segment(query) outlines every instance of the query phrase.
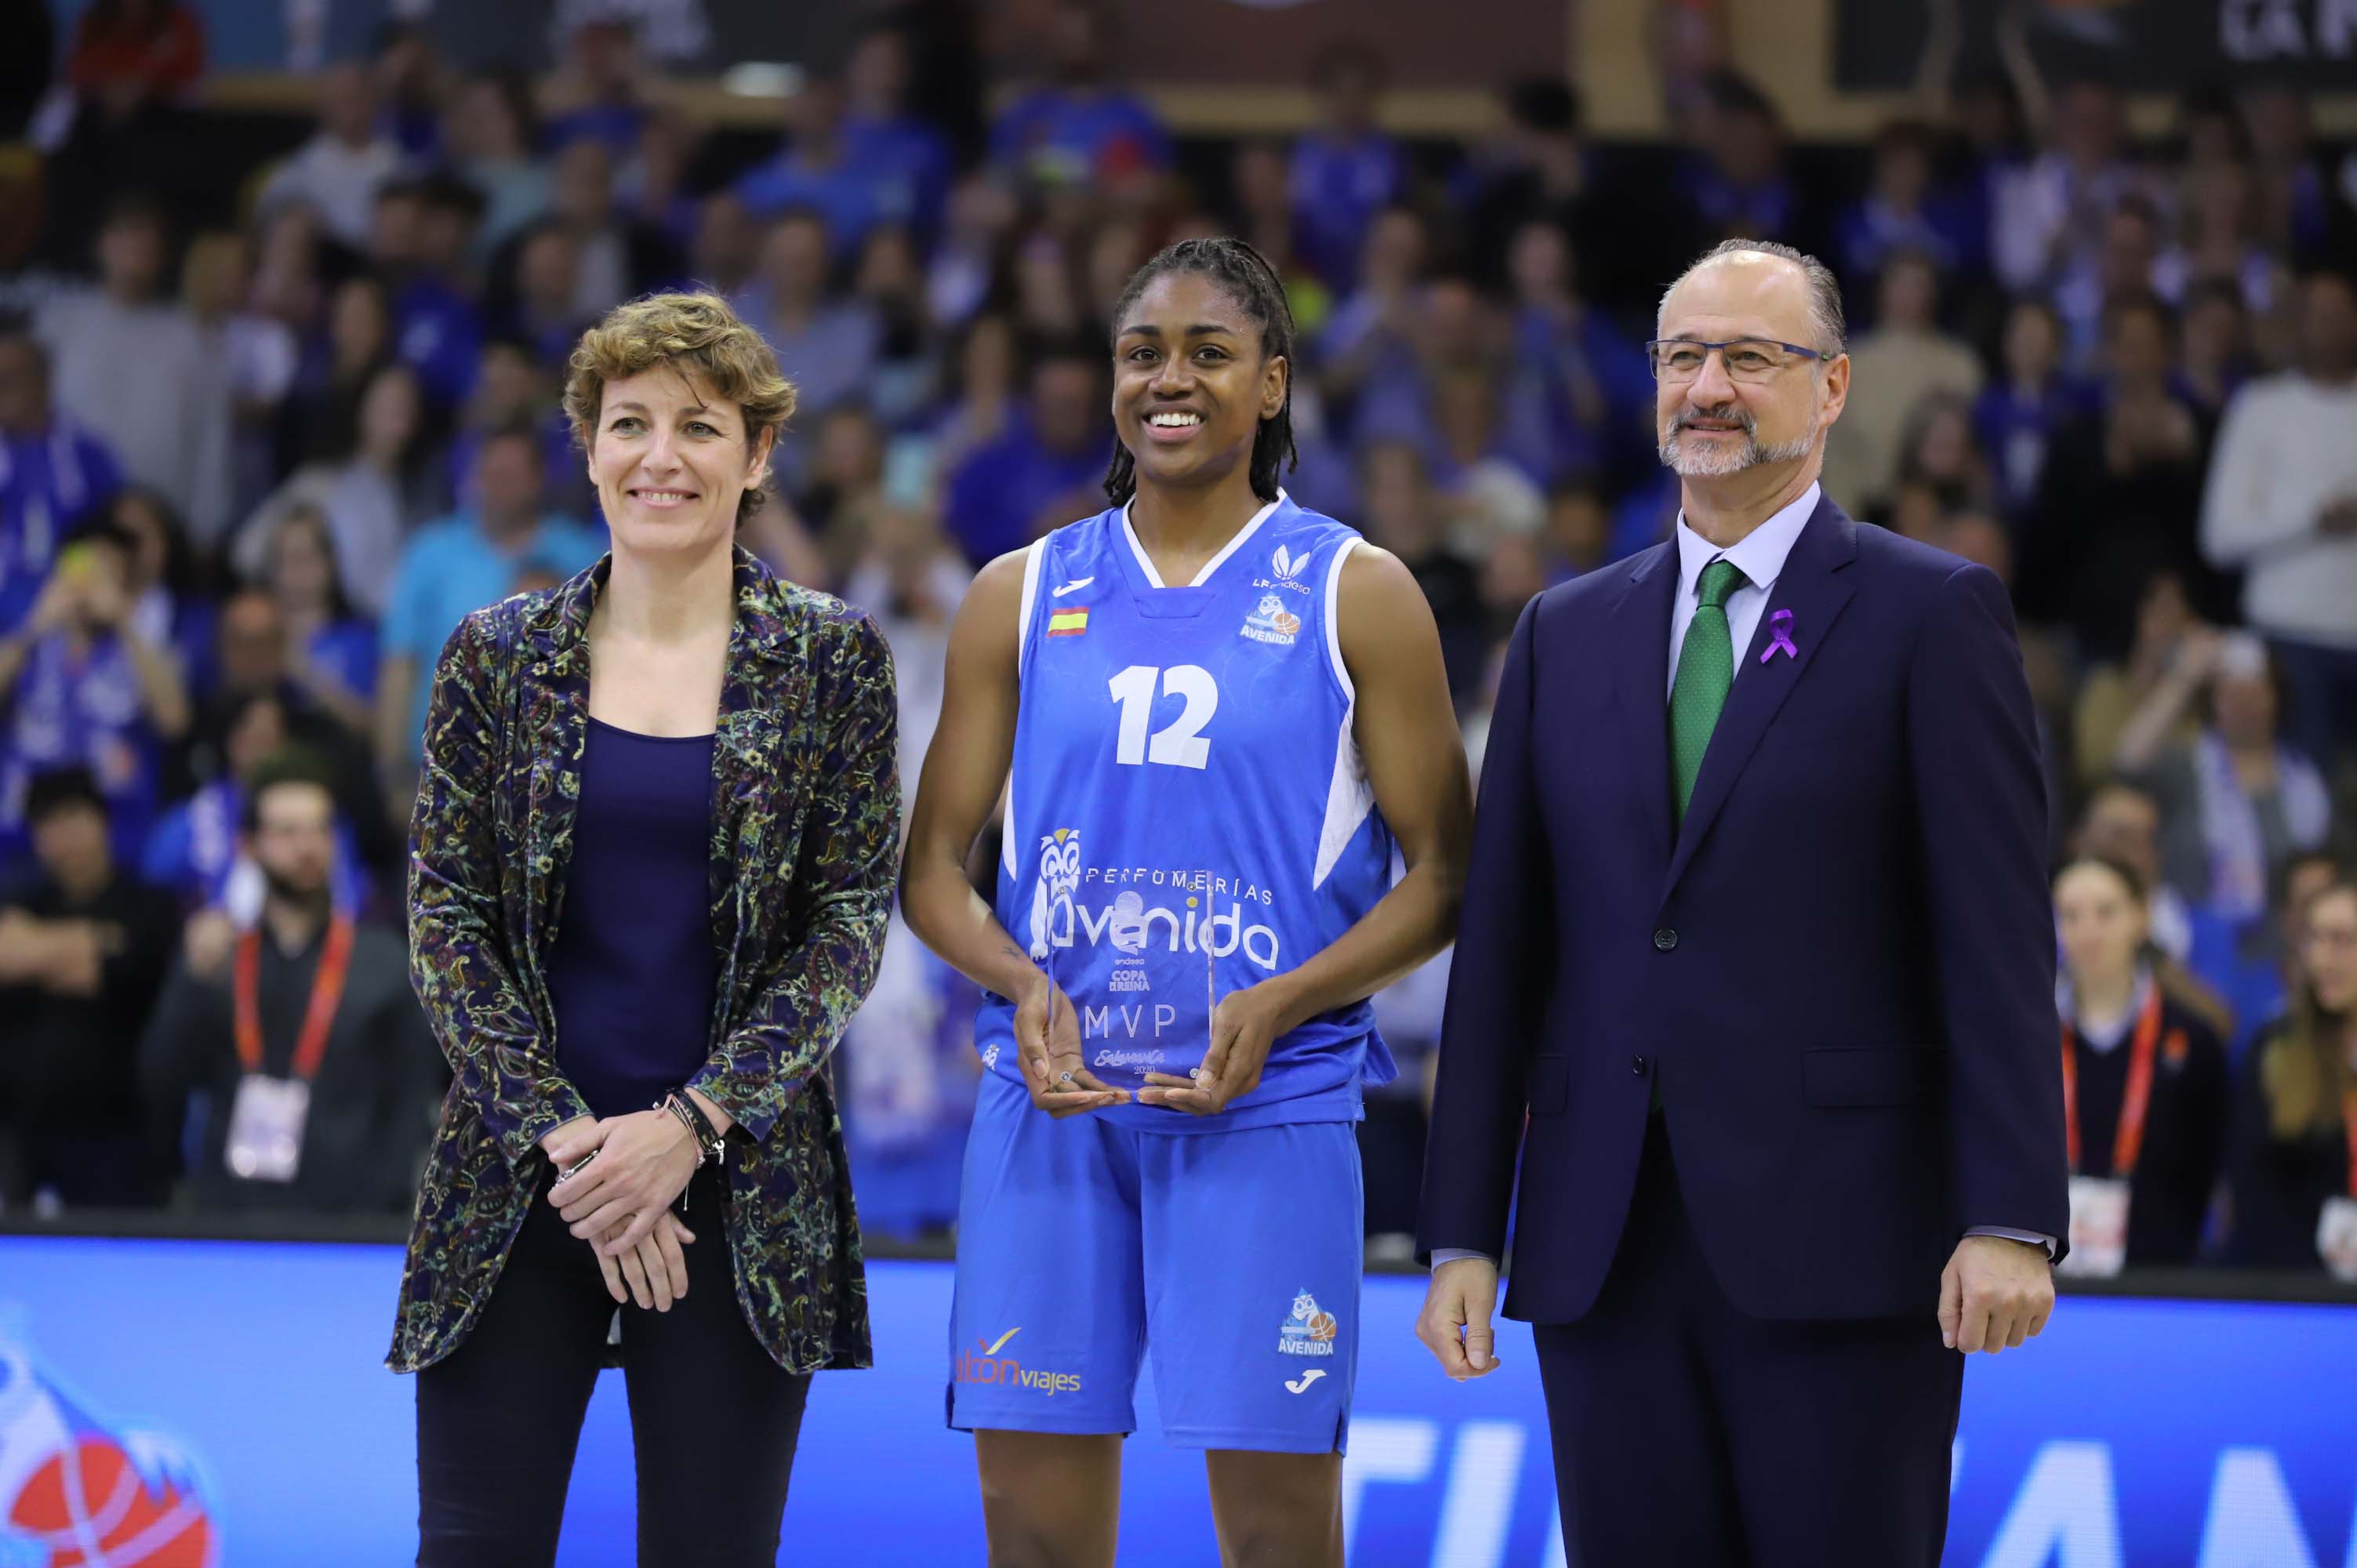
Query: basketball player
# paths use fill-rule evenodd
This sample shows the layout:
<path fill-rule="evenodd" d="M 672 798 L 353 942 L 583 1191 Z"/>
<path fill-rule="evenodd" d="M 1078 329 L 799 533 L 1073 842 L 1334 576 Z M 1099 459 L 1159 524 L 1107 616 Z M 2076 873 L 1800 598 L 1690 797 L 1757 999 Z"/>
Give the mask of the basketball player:
<path fill-rule="evenodd" d="M 1362 1192 L 1354 1133 L 1362 1087 L 1394 1076 L 1365 1000 L 1449 940 L 1469 835 L 1469 789 L 1432 614 L 1403 564 L 1283 494 L 1294 333 L 1280 282 L 1249 245 L 1215 238 L 1174 244 L 1140 269 L 1114 312 L 1115 449 L 1105 488 L 1114 505 L 987 565 L 963 603 L 950 638 L 942 720 L 924 765 L 904 871 L 903 911 L 919 936 L 987 991 L 974 1033 L 985 1070 L 964 1164 L 947 1419 L 974 1434 L 992 1562 L 1109 1566 L 1115 1559 L 1121 1448 L 1143 1356 L 1152 1354 L 1166 1440 L 1205 1450 L 1215 1531 L 1227 1563 L 1340 1564 L 1340 1483 L 1359 1330 Z M 995 909 L 973 891 L 964 861 L 1005 787 L 1007 800 Z"/>

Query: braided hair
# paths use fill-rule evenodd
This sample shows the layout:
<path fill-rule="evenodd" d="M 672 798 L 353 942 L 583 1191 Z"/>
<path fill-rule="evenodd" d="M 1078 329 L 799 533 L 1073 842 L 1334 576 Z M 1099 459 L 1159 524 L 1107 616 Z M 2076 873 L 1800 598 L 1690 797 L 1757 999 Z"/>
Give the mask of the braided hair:
<path fill-rule="evenodd" d="M 1222 236 L 1181 241 L 1164 248 L 1139 269 L 1122 293 L 1112 315 L 1114 330 L 1149 285 L 1166 276 L 1198 273 L 1216 282 L 1240 308 L 1260 325 L 1263 357 L 1285 359 L 1288 371 L 1283 401 L 1275 414 L 1260 421 L 1249 465 L 1252 491 L 1264 502 L 1277 499 L 1280 471 L 1298 465 L 1290 420 L 1293 371 L 1297 367 L 1293 317 L 1283 284 L 1268 261 L 1252 245 L 1235 238 Z M 1117 440 L 1103 487 L 1114 506 L 1126 505 L 1136 490 L 1133 455 Z"/>

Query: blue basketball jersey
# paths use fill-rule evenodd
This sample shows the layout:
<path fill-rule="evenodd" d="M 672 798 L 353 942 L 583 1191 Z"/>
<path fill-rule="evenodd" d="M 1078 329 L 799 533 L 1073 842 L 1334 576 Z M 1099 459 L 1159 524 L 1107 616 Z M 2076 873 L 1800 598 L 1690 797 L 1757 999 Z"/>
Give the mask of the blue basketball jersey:
<path fill-rule="evenodd" d="M 1089 1067 L 1110 1084 L 1134 1088 L 1149 1069 L 1182 1075 L 1203 1058 L 1215 999 L 1302 964 L 1360 920 L 1391 886 L 1394 841 L 1377 810 L 1353 735 L 1354 696 L 1334 624 L 1340 568 L 1358 533 L 1282 496 L 1255 515 L 1189 585 L 1164 585 L 1121 508 L 1060 528 L 1029 549 L 1021 592 L 1018 709 L 996 901 L 997 918 L 1072 1000 Z M 1215 1119 L 1132 1104 L 1097 1114 L 1153 1130 L 1211 1129 L 1358 1117 L 1361 1081 L 1387 1082 L 1396 1071 L 1363 999 L 1309 1021 L 1275 1042 L 1260 1086 Z M 1011 1001 L 986 993 L 976 1021 L 976 1047 L 989 1070 L 1019 1083 Z"/>

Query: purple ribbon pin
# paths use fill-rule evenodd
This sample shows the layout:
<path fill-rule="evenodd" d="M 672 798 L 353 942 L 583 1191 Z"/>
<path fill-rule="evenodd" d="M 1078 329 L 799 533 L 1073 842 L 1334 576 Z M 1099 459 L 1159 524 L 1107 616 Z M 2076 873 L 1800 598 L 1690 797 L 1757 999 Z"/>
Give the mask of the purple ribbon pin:
<path fill-rule="evenodd" d="M 1788 608 L 1781 608 L 1772 612 L 1770 618 L 1770 644 L 1761 654 L 1760 662 L 1766 665 L 1780 650 L 1788 657 L 1797 660 L 1797 649 L 1791 638 L 1791 627 L 1794 614 Z"/>

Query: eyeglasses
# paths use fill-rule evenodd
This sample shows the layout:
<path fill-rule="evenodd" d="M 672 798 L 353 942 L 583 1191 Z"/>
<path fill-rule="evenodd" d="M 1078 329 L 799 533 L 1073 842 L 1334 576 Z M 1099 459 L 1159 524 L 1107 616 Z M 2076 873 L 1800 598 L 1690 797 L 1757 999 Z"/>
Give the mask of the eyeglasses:
<path fill-rule="evenodd" d="M 1644 346 L 1655 379 L 1665 382 L 1684 383 L 1700 376 L 1711 350 L 1719 349 L 1726 372 L 1731 381 L 1748 383 L 1765 381 L 1795 362 L 1826 360 L 1831 355 L 1802 345 L 1756 338 L 1716 342 L 1681 338 L 1650 339 Z"/>

